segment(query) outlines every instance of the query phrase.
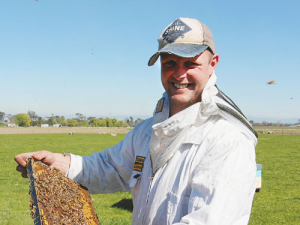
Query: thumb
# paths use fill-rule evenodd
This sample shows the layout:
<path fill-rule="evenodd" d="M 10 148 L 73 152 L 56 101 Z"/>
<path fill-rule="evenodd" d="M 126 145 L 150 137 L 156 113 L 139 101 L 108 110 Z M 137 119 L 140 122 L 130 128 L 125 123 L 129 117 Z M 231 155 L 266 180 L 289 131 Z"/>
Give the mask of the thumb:
<path fill-rule="evenodd" d="M 33 152 L 29 152 L 27 153 L 23 153 L 15 156 L 14 160 L 20 165 L 23 167 L 26 167 L 27 159 L 31 157 L 33 157 L 31 156 L 35 153 Z"/>

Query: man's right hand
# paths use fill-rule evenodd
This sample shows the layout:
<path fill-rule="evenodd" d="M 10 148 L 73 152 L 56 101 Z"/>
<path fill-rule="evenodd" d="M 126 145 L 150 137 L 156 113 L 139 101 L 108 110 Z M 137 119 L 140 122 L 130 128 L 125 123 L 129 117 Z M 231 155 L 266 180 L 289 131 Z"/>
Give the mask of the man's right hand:
<path fill-rule="evenodd" d="M 18 165 L 16 168 L 17 171 L 21 172 L 21 176 L 25 178 L 27 178 L 27 174 L 26 165 L 27 159 L 31 157 L 36 160 L 41 161 L 49 166 L 57 168 L 61 173 L 66 174 L 70 166 L 71 156 L 58 153 L 54 153 L 47 151 L 43 150 L 43 151 L 32 152 L 24 153 L 18 155 L 14 158 Z"/>

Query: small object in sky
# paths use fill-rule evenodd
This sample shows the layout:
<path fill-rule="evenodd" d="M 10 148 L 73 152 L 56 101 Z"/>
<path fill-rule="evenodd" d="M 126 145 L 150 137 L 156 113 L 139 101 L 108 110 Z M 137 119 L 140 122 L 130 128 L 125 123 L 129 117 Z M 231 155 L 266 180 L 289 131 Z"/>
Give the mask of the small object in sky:
<path fill-rule="evenodd" d="M 272 80 L 268 82 L 269 86 L 271 84 L 275 84 L 275 80 Z"/>

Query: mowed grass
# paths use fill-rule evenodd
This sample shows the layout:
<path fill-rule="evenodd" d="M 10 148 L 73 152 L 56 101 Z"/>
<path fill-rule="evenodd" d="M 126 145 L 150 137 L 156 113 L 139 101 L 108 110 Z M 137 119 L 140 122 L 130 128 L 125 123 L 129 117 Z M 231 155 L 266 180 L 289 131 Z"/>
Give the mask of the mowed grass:
<path fill-rule="evenodd" d="M 21 178 L 19 173 L 15 171 L 16 164 L 13 159 L 15 155 L 23 152 L 41 150 L 48 150 L 61 153 L 72 153 L 80 155 L 89 155 L 94 152 L 103 151 L 107 146 L 112 146 L 124 138 L 125 134 L 119 134 L 115 137 L 108 134 L 77 134 L 73 135 L 61 134 L 17 134 L 15 135 L 0 135 L 0 224 L 33 224 L 33 221 L 30 217 L 29 200 L 28 190 L 29 192 L 28 180 Z M 300 136 L 274 135 L 260 134 L 258 145 L 256 149 L 257 155 L 257 163 L 263 164 L 262 174 L 262 188 L 260 192 L 255 194 L 250 222 L 251 225 L 270 224 L 300 224 Z M 111 224 L 121 225 L 124 224 L 131 224 L 131 212 L 132 206 L 130 193 L 126 192 L 124 193 L 116 193 L 104 195 L 92 195 L 98 216 L 102 225 Z"/>
<path fill-rule="evenodd" d="M 21 177 L 16 170 L 16 164 L 14 160 L 14 156 L 20 153 L 41 150 L 47 150 L 59 153 L 72 153 L 80 155 L 90 155 L 94 152 L 103 151 L 106 147 L 110 147 L 124 138 L 126 134 L 117 134 L 116 138 L 108 134 L 77 134 L 73 135 L 61 134 L 17 134 L 15 135 L 0 135 L 0 166 L 1 170 L 0 177 L 0 224 L 15 225 L 32 225 L 33 221 L 30 216 L 29 199 L 29 189 L 28 180 Z M 109 224 L 121 225 L 131 224 L 131 208 L 132 210 L 131 195 L 128 191 L 123 193 L 103 194 L 92 195 L 92 197 L 97 214 L 102 225 Z"/>
<path fill-rule="evenodd" d="M 262 188 L 260 192 L 255 194 L 250 221 L 250 225 L 271 224 L 300 224 L 300 135 L 282 135 L 260 134 L 258 140 L 258 145 L 256 149 L 257 159 L 257 163 L 263 164 L 262 173 Z"/>

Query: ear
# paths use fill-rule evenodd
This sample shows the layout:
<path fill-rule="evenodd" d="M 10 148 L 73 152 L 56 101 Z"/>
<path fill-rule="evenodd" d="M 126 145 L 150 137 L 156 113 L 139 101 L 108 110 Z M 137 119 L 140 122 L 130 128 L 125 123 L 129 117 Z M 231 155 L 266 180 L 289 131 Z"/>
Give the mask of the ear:
<path fill-rule="evenodd" d="M 210 64 L 210 68 L 211 72 L 210 70 L 210 76 L 211 76 L 216 68 L 217 65 L 219 61 L 219 55 L 218 54 L 214 54 L 212 57 Z"/>

